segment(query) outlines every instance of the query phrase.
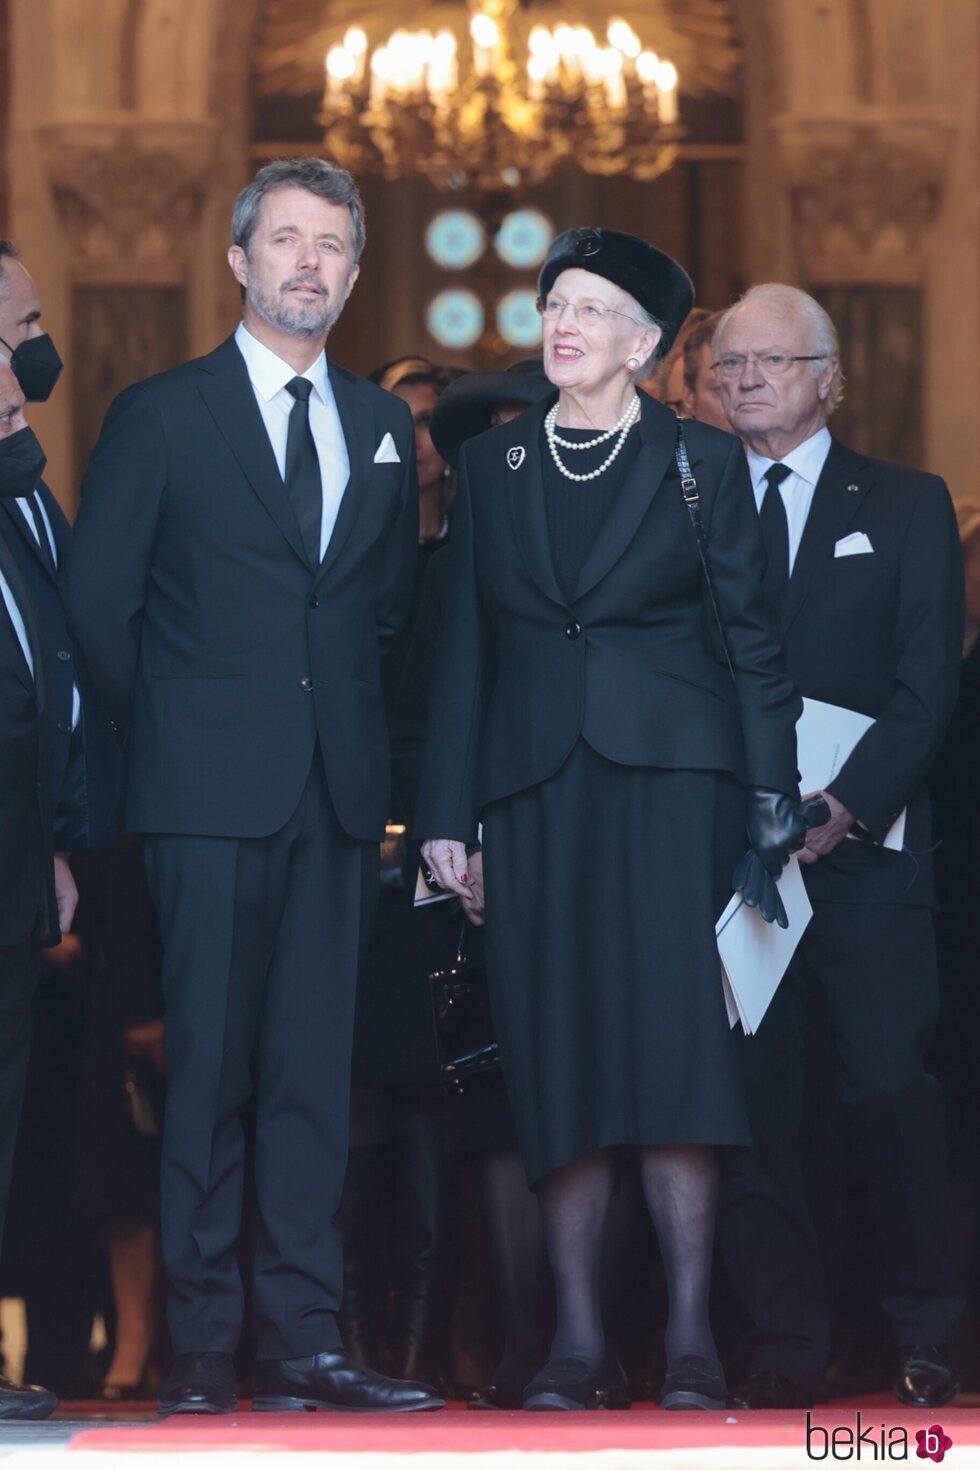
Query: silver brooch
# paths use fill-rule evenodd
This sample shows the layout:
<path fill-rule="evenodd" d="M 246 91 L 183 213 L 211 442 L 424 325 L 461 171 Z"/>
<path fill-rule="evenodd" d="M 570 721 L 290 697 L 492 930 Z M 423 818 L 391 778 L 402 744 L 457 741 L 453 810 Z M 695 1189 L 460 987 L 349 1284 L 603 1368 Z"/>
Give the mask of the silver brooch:
<path fill-rule="evenodd" d="M 507 462 L 511 469 L 516 470 L 520 468 L 523 463 L 526 456 L 526 451 L 524 446 L 518 445 L 510 448 L 507 452 Z"/>
<path fill-rule="evenodd" d="M 852 483 L 846 487 L 848 492 L 854 493 L 858 493 L 860 488 L 857 484 Z"/>

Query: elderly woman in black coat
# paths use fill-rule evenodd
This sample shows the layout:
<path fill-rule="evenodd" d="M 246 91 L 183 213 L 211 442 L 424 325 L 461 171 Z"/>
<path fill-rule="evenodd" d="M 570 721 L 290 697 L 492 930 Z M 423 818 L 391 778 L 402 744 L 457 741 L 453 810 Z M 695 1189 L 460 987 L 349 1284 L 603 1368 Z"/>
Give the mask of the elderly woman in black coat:
<path fill-rule="evenodd" d="M 795 724 L 802 704 L 784 671 L 761 591 L 764 554 L 743 454 L 737 439 L 693 422 L 684 426 L 691 470 L 699 488 L 712 580 L 732 670 L 704 588 L 697 544 L 681 489 L 676 416 L 634 387 L 653 355 L 666 351 L 693 303 L 691 283 L 676 262 L 632 235 L 580 228 L 556 239 L 539 280 L 545 370 L 557 393 L 536 409 L 467 443 L 460 462 L 447 624 L 435 684 L 416 831 L 433 834 L 422 852 L 435 877 L 480 919 L 481 893 L 470 881 L 468 850 L 482 821 L 488 963 L 496 1023 L 528 1176 L 538 1189 L 556 1292 L 557 1328 L 548 1362 L 525 1389 L 525 1409 L 595 1407 L 606 1352 L 599 1307 L 598 1264 L 618 1145 L 638 1148 L 645 1195 L 659 1238 L 670 1292 L 664 1407 L 723 1407 L 726 1389 L 706 1313 L 716 1197 L 716 1146 L 748 1143 L 736 1048 L 726 1017 L 714 931 L 739 863 L 739 886 L 769 919 L 780 911 L 774 880 L 805 834 L 796 784 Z"/>

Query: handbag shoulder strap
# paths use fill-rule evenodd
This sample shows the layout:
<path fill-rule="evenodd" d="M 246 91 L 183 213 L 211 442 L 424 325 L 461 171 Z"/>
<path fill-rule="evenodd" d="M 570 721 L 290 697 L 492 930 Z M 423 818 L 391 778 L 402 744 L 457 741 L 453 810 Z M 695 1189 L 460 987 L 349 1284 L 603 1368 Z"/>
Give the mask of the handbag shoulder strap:
<path fill-rule="evenodd" d="M 680 479 L 682 497 L 689 513 L 696 540 L 710 603 L 717 626 L 730 675 L 735 682 L 735 673 L 719 608 L 707 551 L 707 540 L 700 509 L 700 498 L 696 480 L 692 473 L 685 440 L 682 421 L 678 419 L 675 457 Z"/>

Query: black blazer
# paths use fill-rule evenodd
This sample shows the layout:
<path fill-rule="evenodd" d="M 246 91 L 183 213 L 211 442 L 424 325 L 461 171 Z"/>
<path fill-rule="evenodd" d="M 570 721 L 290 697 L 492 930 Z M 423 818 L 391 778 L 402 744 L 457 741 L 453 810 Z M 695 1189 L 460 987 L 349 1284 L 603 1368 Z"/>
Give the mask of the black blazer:
<path fill-rule="evenodd" d="M 964 621 L 962 556 L 953 506 L 944 481 L 934 476 L 863 457 L 834 440 L 815 492 L 781 616 L 788 671 L 804 695 L 872 715 L 875 721 L 829 788 L 880 841 L 903 806 L 909 807 L 904 855 L 845 841 L 830 857 L 804 870 L 811 896 L 842 900 L 930 901 L 930 817 L 924 781 L 940 747 L 958 693 Z M 866 534 L 873 553 L 834 557 L 835 543 L 854 532 Z"/>
<path fill-rule="evenodd" d="M 354 838 L 375 839 L 384 831 L 389 777 L 389 755 L 380 678 L 380 644 L 395 633 L 407 605 L 417 551 L 417 489 L 411 416 L 401 401 L 331 363 L 330 374 L 352 467 L 329 547 L 319 567 L 311 569 L 241 354 L 232 337 L 209 355 L 127 389 L 111 406 L 84 481 L 67 578 L 69 615 L 93 677 L 128 740 L 127 825 L 130 830 L 231 836 L 265 836 L 279 829 L 295 810 L 319 740 L 332 799 L 342 825 Z M 390 432 L 401 462 L 373 462 L 385 434 Z"/>
<path fill-rule="evenodd" d="M 33 677 L 5 607 L 0 603 L 0 855 L 0 947 L 24 943 L 38 928 L 44 944 L 56 944 L 59 934 L 53 879 L 53 801 L 52 797 L 53 727 L 44 687 L 44 662 L 40 622 L 0 525 L 0 570 L 10 587 L 25 624 L 35 672 Z"/>
<path fill-rule="evenodd" d="M 726 770 L 748 784 L 795 791 L 795 726 L 801 703 L 784 671 L 761 587 L 764 553 L 744 456 L 734 438 L 694 422 L 684 425 L 693 472 L 699 484 L 713 572 L 736 675 L 731 680 L 704 600 L 698 552 L 674 461 L 677 421 L 670 411 L 644 395 L 639 429 L 643 446 L 582 569 L 574 597 L 567 601 L 556 581 L 551 559 L 541 476 L 545 403 L 469 442 L 462 453 L 454 523 L 447 619 L 435 682 L 416 827 L 418 834 L 471 841 L 484 805 L 549 779 L 581 736 L 601 755 L 622 764 Z"/>
<path fill-rule="evenodd" d="M 0 515 L 9 546 L 41 621 L 45 687 L 53 726 L 53 789 L 59 840 L 65 847 L 79 841 L 96 848 L 108 841 L 119 821 L 121 754 L 118 740 L 69 633 L 62 587 L 62 573 L 68 559 L 73 531 L 52 491 L 42 481 L 37 487 L 52 528 L 57 555 L 57 571 L 51 570 L 14 498 L 0 499 Z M 81 701 L 80 725 L 84 762 L 81 772 L 69 771 L 72 734 L 73 685 L 77 682 Z M 73 808 L 81 801 L 80 813 Z"/>

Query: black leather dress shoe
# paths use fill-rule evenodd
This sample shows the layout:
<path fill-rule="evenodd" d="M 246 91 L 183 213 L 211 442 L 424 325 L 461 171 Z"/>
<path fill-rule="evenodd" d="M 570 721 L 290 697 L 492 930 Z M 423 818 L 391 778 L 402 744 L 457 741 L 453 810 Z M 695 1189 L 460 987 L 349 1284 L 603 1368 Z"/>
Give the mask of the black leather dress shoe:
<path fill-rule="evenodd" d="M 667 1410 L 683 1410 L 694 1409 L 717 1410 L 726 1408 L 727 1389 L 723 1372 L 717 1360 L 710 1360 L 698 1355 L 680 1355 L 673 1363 L 669 1364 L 660 1397 L 661 1408 Z"/>
<path fill-rule="evenodd" d="M 37 1385 L 28 1385 L 18 1386 L 0 1375 L 0 1419 L 42 1420 L 48 1418 L 58 1405 L 59 1400 L 53 1392 Z"/>
<path fill-rule="evenodd" d="M 178 1354 L 170 1373 L 160 1389 L 159 1416 L 166 1417 L 176 1414 L 230 1414 L 238 1407 L 235 1395 L 235 1376 L 232 1355 L 223 1353 Z"/>
<path fill-rule="evenodd" d="M 893 1390 L 898 1399 L 912 1407 L 937 1408 L 950 1402 L 959 1391 L 959 1382 L 951 1365 L 943 1352 L 937 1346 L 929 1344 L 901 1348 L 898 1373 Z"/>
<path fill-rule="evenodd" d="M 528 1384 L 524 1392 L 523 1407 L 526 1411 L 540 1411 L 559 1410 L 575 1411 L 599 1409 L 602 1405 L 600 1394 L 601 1368 L 595 1368 L 583 1359 L 573 1357 L 554 1361 L 545 1365 Z"/>
<path fill-rule="evenodd" d="M 814 1397 L 789 1379 L 772 1370 L 760 1370 L 750 1375 L 735 1387 L 729 1399 L 730 1407 L 746 1410 L 759 1409 L 807 1409 L 813 1407 Z"/>
<path fill-rule="evenodd" d="M 422 1383 L 390 1379 L 356 1364 L 345 1351 L 338 1350 L 290 1360 L 260 1360 L 254 1365 L 253 1410 L 279 1412 L 323 1409 L 350 1412 L 409 1412 L 442 1408 L 445 1402 L 430 1387 Z"/>

